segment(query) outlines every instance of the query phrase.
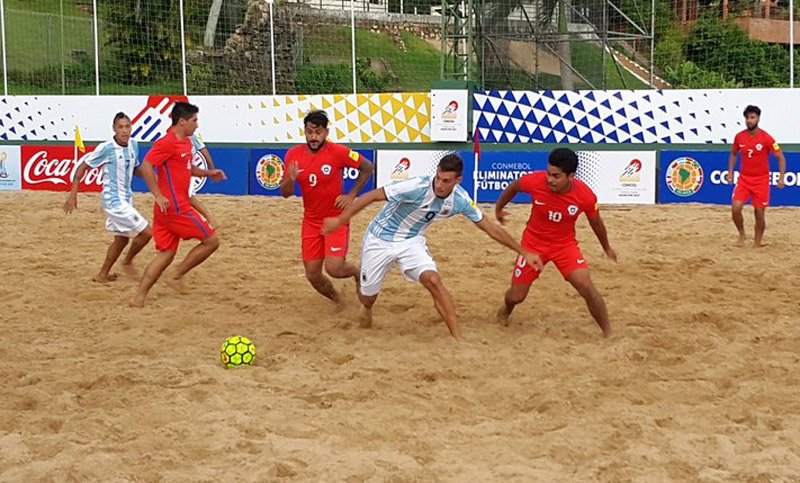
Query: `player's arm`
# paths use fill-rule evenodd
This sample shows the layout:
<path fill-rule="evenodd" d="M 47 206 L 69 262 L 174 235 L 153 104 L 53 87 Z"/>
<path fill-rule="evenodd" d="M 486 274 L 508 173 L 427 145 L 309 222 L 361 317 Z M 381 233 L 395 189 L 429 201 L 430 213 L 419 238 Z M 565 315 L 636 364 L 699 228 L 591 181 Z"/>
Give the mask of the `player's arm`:
<path fill-rule="evenodd" d="M 284 176 L 279 183 L 279 187 L 282 197 L 287 198 L 294 195 L 294 184 L 299 174 L 299 170 L 297 166 L 296 162 L 287 162 L 285 175 Z"/>
<path fill-rule="evenodd" d="M 596 213 L 595 216 L 589 218 L 589 223 L 604 251 L 604 252 L 608 258 L 616 262 L 617 260 L 617 256 L 609 242 L 606 227 L 599 213 Z"/>
<path fill-rule="evenodd" d="M 84 176 L 86 172 L 91 168 L 98 167 L 103 164 L 105 145 L 100 145 L 95 150 L 90 153 L 86 154 L 83 158 L 78 161 L 79 165 L 75 171 L 70 192 L 63 208 L 66 214 L 70 214 L 73 210 L 77 209 L 77 196 L 79 189 L 80 181 Z"/>
<path fill-rule="evenodd" d="M 529 253 L 523 249 L 519 243 L 515 240 L 500 226 L 490 221 L 484 217 L 478 222 L 474 224 L 483 231 L 490 237 L 499 243 L 511 249 L 523 257 L 531 266 L 535 267 L 537 271 L 541 270 L 543 266 L 542 260 L 538 254 Z"/>
<path fill-rule="evenodd" d="M 206 161 L 209 170 L 216 170 L 215 165 L 208 149 L 204 146 L 203 148 L 198 151 L 201 155 Z"/>
<path fill-rule="evenodd" d="M 86 172 L 91 167 L 83 161 L 79 165 L 74 174 L 71 190 L 65 203 L 63 208 L 66 214 L 70 214 L 73 210 L 77 209 L 77 198 L 80 182 Z"/>
<path fill-rule="evenodd" d="M 323 233 L 327 234 L 331 233 L 340 227 L 347 224 L 350 220 L 355 215 L 373 202 L 382 201 L 387 201 L 387 196 L 383 188 L 377 188 L 356 199 L 354 202 L 347 206 L 339 216 L 331 218 L 326 218 L 323 223 Z"/>
<path fill-rule="evenodd" d="M 773 142 L 773 153 L 778 160 L 779 172 L 778 188 L 782 190 L 785 186 L 784 180 L 786 168 L 786 161 L 783 152 L 777 142 Z"/>
<path fill-rule="evenodd" d="M 507 204 L 520 192 L 520 181 L 517 179 L 510 183 L 502 192 L 495 205 L 495 215 L 497 220 L 503 225 L 508 214 L 504 209 Z"/>
<path fill-rule="evenodd" d="M 737 155 L 739 150 L 738 147 L 737 139 L 734 139 L 734 141 L 729 158 L 727 174 L 726 175 L 726 180 L 728 184 L 732 184 L 733 180 L 734 167 L 735 167 Z"/>
<path fill-rule="evenodd" d="M 374 165 L 357 152 L 340 145 L 336 145 L 335 147 L 341 167 L 355 167 L 360 171 L 353 187 L 347 195 L 341 195 L 336 198 L 334 205 L 336 209 L 343 210 L 353 202 L 364 187 L 374 172 Z"/>
<path fill-rule="evenodd" d="M 140 168 L 142 176 L 148 188 L 153 195 L 156 203 L 164 214 L 167 210 L 169 206 L 169 200 L 162 194 L 158 185 L 154 166 L 146 159 Z"/>
<path fill-rule="evenodd" d="M 221 181 L 227 179 L 224 171 L 217 169 L 208 169 L 208 170 L 197 167 L 199 166 L 191 165 L 191 171 L 192 175 L 196 177 L 207 177 L 211 179 L 215 182 Z"/>
<path fill-rule="evenodd" d="M 354 186 L 348 194 L 351 198 L 355 199 L 359 192 L 364 188 L 374 172 L 374 165 L 370 162 L 363 158 L 358 168 L 359 174 L 354 185 Z"/>

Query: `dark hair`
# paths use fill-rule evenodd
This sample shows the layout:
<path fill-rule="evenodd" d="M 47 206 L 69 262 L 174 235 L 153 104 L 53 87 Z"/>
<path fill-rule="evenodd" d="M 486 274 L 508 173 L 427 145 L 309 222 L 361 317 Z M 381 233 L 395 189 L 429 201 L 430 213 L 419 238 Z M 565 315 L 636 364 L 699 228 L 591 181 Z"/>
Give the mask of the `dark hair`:
<path fill-rule="evenodd" d="M 753 113 L 760 117 L 761 113 L 761 111 L 759 107 L 752 105 L 748 105 L 744 110 L 743 114 L 746 118 L 748 114 Z"/>
<path fill-rule="evenodd" d="M 312 110 L 307 113 L 303 120 L 304 126 L 310 123 L 315 126 L 318 126 L 323 128 L 327 128 L 329 121 L 327 113 L 323 110 Z"/>
<path fill-rule="evenodd" d="M 578 166 L 578 158 L 575 152 L 567 148 L 557 148 L 550 153 L 548 159 L 549 164 L 562 170 L 567 175 L 575 173 Z"/>
<path fill-rule="evenodd" d="M 122 119 L 126 119 L 130 122 L 130 119 L 126 114 L 122 112 L 118 112 L 114 117 L 113 121 L 112 126 L 115 126 L 118 121 Z"/>
<path fill-rule="evenodd" d="M 199 113 L 199 108 L 192 104 L 185 102 L 176 102 L 172 110 L 171 114 L 172 124 L 173 126 L 177 125 L 180 119 L 184 119 L 188 120 L 195 114 Z"/>
<path fill-rule="evenodd" d="M 442 171 L 449 172 L 453 172 L 457 174 L 457 176 L 461 176 L 463 171 L 463 162 L 459 155 L 455 153 L 453 153 L 444 156 L 438 163 L 438 169 Z"/>

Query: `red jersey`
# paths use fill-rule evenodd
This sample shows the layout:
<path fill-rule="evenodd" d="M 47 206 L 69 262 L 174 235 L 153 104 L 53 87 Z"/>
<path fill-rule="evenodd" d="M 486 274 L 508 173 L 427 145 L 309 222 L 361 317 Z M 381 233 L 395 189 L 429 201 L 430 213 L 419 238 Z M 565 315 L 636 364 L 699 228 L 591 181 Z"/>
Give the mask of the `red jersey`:
<path fill-rule="evenodd" d="M 520 179 L 520 188 L 522 192 L 530 194 L 532 199 L 532 205 L 531 214 L 522 238 L 522 246 L 527 250 L 536 251 L 555 245 L 576 243 L 575 232 L 575 224 L 580 213 L 586 213 L 587 218 L 592 219 L 598 215 L 597 197 L 589 187 L 580 180 L 573 179 L 571 190 L 565 194 L 558 194 L 551 191 L 547 182 L 547 173 L 543 171 L 523 175 Z"/>
<path fill-rule="evenodd" d="M 321 222 L 324 218 L 337 216 L 342 212 L 334 207 L 335 199 L 343 193 L 343 175 L 342 170 L 347 167 L 358 168 L 364 159 L 361 155 L 345 146 L 326 141 L 323 147 L 316 153 L 310 152 L 306 145 L 295 146 L 286 153 L 285 165 L 296 163 L 299 171 L 297 182 L 300 187 L 304 208 L 304 219 Z"/>
<path fill-rule="evenodd" d="M 771 135 L 759 128 L 755 135 L 750 135 L 747 130 L 739 132 L 735 137 L 732 149 L 732 153 L 741 153 L 740 175 L 748 177 L 767 177 L 769 174 L 769 152 L 777 153 L 781 148 Z"/>
<path fill-rule="evenodd" d="M 188 194 L 191 178 L 192 142 L 188 137 L 180 141 L 170 128 L 166 135 L 156 141 L 145 157 L 144 162 L 150 163 L 156 170 L 159 188 L 163 194 L 170 202 L 167 214 L 178 214 L 188 211 L 191 207 Z M 156 204 L 154 211 L 156 215 L 160 216 L 161 212 Z"/>

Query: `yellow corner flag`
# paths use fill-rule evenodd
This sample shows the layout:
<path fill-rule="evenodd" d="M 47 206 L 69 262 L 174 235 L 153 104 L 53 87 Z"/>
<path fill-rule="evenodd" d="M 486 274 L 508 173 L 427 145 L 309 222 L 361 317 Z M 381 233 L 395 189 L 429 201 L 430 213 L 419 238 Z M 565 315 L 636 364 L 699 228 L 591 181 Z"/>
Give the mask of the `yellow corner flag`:
<path fill-rule="evenodd" d="M 82 140 L 79 128 L 76 124 L 75 129 L 75 146 L 77 150 L 81 153 L 85 153 L 86 151 L 85 147 Z"/>

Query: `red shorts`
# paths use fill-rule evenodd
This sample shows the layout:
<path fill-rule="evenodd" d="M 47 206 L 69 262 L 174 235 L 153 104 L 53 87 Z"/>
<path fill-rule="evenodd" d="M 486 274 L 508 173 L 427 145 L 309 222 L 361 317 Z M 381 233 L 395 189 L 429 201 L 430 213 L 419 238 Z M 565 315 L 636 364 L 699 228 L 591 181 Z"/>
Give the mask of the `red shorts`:
<path fill-rule="evenodd" d="M 189 209 L 178 214 L 163 214 L 159 213 L 154 215 L 153 228 L 153 237 L 156 249 L 159 251 L 164 251 L 177 252 L 180 239 L 195 239 L 204 240 L 211 237 L 215 234 L 214 230 L 210 227 L 206 220 L 193 209 Z"/>
<path fill-rule="evenodd" d="M 310 221 L 304 219 L 302 225 L 301 233 L 302 255 L 303 261 L 309 261 L 322 259 L 326 257 L 340 257 L 345 258 L 349 247 L 349 225 L 342 226 L 333 233 L 326 235 L 322 234 L 322 222 Z"/>
<path fill-rule="evenodd" d="M 525 250 L 539 255 L 544 265 L 552 261 L 565 279 L 575 270 L 589 267 L 576 242 L 564 245 L 552 246 L 545 249 L 538 249 L 536 250 L 525 248 Z M 512 285 L 530 285 L 538 278 L 540 273 L 535 270 L 535 268 L 529 265 L 522 256 L 518 256 L 515 265 L 512 277 Z"/>
<path fill-rule="evenodd" d="M 769 177 L 757 177 L 739 176 L 738 180 L 733 192 L 733 201 L 744 203 L 750 201 L 752 206 L 756 208 L 765 208 L 769 205 L 770 191 Z"/>

